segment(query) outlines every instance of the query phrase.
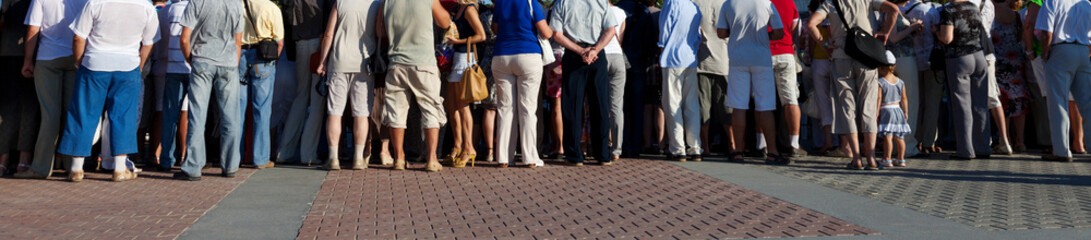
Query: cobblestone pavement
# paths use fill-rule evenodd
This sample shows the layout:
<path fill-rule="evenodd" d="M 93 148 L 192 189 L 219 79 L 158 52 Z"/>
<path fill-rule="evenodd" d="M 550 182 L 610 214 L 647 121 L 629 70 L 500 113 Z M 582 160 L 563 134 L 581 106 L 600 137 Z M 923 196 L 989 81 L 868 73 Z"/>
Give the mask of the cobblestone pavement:
<path fill-rule="evenodd" d="M 475 168 L 449 169 L 436 173 L 378 170 L 330 172 L 300 230 L 299 239 L 415 239 L 419 238 L 464 239 L 591 239 L 600 238 L 651 239 L 705 239 L 868 235 L 878 233 L 829 216 L 660 161 L 625 160 L 612 167 L 589 166 L 579 167 L 549 166 L 537 169 L 516 168 L 502 169 L 479 165 Z"/>
<path fill-rule="evenodd" d="M 990 160 L 961 161 L 940 159 L 944 155 L 929 159 L 909 159 L 907 168 L 898 168 L 876 171 L 843 170 L 848 160 L 822 157 L 808 157 L 788 167 L 751 164 L 778 173 L 891 204 L 988 230 L 1007 230 L 1081 228 L 1091 227 L 1091 162 L 1064 163 L 1039 161 L 1037 156 L 1026 155 L 1006 156 L 995 156 Z"/>
<path fill-rule="evenodd" d="M 71 183 L 63 181 L 63 177 L 54 177 L 47 180 L 20 180 L 8 179 L 0 180 L 0 207 L 0 239 L 174 239 L 249 177 L 254 170 L 241 169 L 236 178 L 218 178 L 219 170 L 206 171 L 202 181 L 194 182 L 171 180 L 168 173 L 142 173 L 138 179 L 120 183 L 110 182 L 110 174 L 87 173 L 83 182 Z"/>

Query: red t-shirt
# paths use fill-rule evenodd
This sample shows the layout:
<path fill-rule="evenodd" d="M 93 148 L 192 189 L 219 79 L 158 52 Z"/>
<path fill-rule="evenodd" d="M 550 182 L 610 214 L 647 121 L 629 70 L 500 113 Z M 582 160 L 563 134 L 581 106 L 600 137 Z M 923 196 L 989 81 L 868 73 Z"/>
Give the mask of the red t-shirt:
<path fill-rule="evenodd" d="M 790 31 L 792 25 L 795 20 L 799 18 L 799 14 L 797 10 L 797 6 L 793 0 L 771 0 L 781 18 L 782 25 L 784 26 L 782 31 L 785 32 L 784 37 L 778 40 L 770 40 L 770 46 L 772 55 L 790 54 L 794 54 L 793 41 L 792 33 Z"/>

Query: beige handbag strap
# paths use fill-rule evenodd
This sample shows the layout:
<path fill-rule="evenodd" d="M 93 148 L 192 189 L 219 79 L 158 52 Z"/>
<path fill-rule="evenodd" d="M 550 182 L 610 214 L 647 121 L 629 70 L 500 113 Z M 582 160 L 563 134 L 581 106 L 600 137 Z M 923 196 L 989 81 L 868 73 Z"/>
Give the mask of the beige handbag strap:
<path fill-rule="evenodd" d="M 468 52 L 467 57 L 467 61 L 473 64 L 473 65 L 477 65 L 477 57 L 478 59 L 477 53 L 476 44 L 471 44 L 469 38 L 467 38 L 467 48 Z"/>

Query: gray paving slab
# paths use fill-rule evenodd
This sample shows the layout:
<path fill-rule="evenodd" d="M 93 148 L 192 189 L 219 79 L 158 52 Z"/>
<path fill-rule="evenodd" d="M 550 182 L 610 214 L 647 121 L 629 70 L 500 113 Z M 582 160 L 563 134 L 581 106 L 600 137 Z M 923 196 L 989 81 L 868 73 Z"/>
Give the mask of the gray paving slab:
<path fill-rule="evenodd" d="M 835 239 L 1030 239 L 1091 239 L 1091 231 L 1081 228 L 1002 231 L 972 226 L 952 220 L 942 218 L 848 192 L 830 188 L 812 182 L 791 177 L 769 170 L 765 166 L 707 161 L 696 163 L 677 163 L 686 168 L 725 181 L 795 204 L 871 229 L 882 232 L 879 236 L 838 237 Z"/>
<path fill-rule="evenodd" d="M 178 239 L 295 239 L 310 208 L 327 174 L 325 171 L 317 171 L 312 168 L 290 168 L 280 167 L 261 170 L 257 172 L 183 233 Z"/>

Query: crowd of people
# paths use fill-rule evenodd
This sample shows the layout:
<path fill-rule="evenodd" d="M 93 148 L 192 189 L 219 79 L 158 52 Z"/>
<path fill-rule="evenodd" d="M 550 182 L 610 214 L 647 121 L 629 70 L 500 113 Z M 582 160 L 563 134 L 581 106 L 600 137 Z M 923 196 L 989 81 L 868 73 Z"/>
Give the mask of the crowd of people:
<path fill-rule="evenodd" d="M 548 2 L 512 0 L 152 0 L 3 0 L 0 21 L 0 72 L 0 174 L 29 179 L 48 179 L 58 167 L 75 183 L 83 180 L 85 165 L 112 171 L 114 182 L 135 179 L 141 171 L 174 172 L 174 179 L 197 181 L 213 159 L 224 177 L 233 177 L 243 163 L 262 170 L 280 164 L 320 165 L 325 170 L 341 170 L 341 156 L 350 156 L 352 170 L 365 170 L 373 161 L 403 171 L 414 154 L 427 171 L 474 166 L 479 153 L 501 168 L 520 162 L 529 169 L 544 166 L 548 158 L 581 167 L 587 159 L 608 167 L 620 158 L 654 154 L 676 161 L 700 161 L 711 154 L 724 154 L 734 163 L 755 155 L 769 164 L 791 165 L 793 159 L 810 153 L 851 159 L 845 168 L 863 170 L 908 166 L 905 159 L 942 152 L 940 136 L 948 136 L 956 143 L 951 159 L 968 160 L 1027 151 L 1028 139 L 1047 147 L 1043 160 L 1072 161 L 1073 152 L 1083 153 L 1085 121 L 1078 112 L 1091 112 L 1091 25 L 1091 1 L 1080 0 L 812 0 L 804 7 L 791 0 L 559 0 Z M 801 143 L 801 136 L 814 135 L 814 144 Z M 1023 136 L 1032 126 L 1037 138 Z M 294 90 L 279 89 L 285 80 Z M 487 96 L 471 93 L 486 88 Z"/>

